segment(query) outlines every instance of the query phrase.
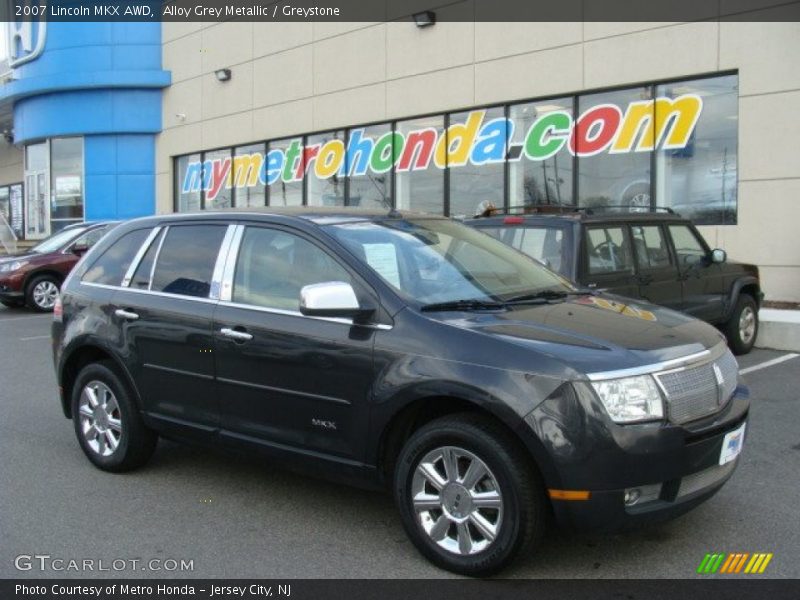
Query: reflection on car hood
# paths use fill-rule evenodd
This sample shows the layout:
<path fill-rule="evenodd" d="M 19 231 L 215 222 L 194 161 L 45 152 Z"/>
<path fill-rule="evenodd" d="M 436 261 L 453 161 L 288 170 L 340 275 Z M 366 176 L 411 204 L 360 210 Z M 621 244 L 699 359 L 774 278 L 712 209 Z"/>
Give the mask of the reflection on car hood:
<path fill-rule="evenodd" d="M 448 324 L 491 336 L 498 336 L 513 344 L 532 349 L 562 361 L 578 371 L 585 373 L 627 368 L 679 358 L 700 352 L 718 345 L 723 339 L 720 333 L 712 326 L 678 312 L 648 304 L 610 295 L 595 296 L 587 295 L 551 303 L 517 306 L 507 311 L 487 312 L 452 312 L 429 315 Z"/>
<path fill-rule="evenodd" d="M 38 254 L 27 252 L 29 253 L 22 253 L 0 256 L 0 264 L 20 260 L 24 260 L 33 258 L 39 256 Z"/>

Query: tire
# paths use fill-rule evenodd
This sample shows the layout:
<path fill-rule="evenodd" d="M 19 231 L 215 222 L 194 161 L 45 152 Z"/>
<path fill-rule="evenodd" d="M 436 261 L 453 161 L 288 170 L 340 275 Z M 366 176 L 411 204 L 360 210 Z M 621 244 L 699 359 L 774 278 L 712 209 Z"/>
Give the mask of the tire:
<path fill-rule="evenodd" d="M 60 287 L 60 281 L 52 275 L 41 275 L 35 277 L 27 284 L 25 297 L 26 303 L 30 308 L 39 312 L 52 312 Z"/>
<path fill-rule="evenodd" d="M 526 458 L 524 450 L 510 440 L 507 432 L 495 423 L 478 415 L 464 414 L 444 417 L 428 423 L 413 434 L 403 448 L 396 464 L 394 476 L 394 497 L 406 532 L 417 549 L 432 562 L 441 568 L 467 576 L 489 576 L 503 569 L 525 548 L 531 547 L 540 541 L 546 527 L 547 503 L 540 478 Z M 448 478 L 444 465 L 446 453 L 455 459 L 457 476 Z M 470 483 L 471 467 L 482 465 L 487 471 L 474 483 Z M 436 480 L 430 469 L 438 473 L 438 486 L 447 481 L 440 495 L 432 482 Z M 475 493 L 481 493 L 484 507 L 474 507 Z M 468 538 L 471 544 L 461 543 Z M 465 503 L 465 492 L 470 501 Z"/>
<path fill-rule="evenodd" d="M 88 364 L 78 373 L 72 393 L 71 406 L 75 432 L 82 450 L 95 466 L 105 471 L 122 472 L 133 470 L 145 464 L 154 452 L 158 436 L 144 425 L 129 388 L 117 373 L 115 366 L 109 361 Z"/>
<path fill-rule="evenodd" d="M 730 319 L 724 326 L 723 330 L 728 340 L 729 345 L 735 355 L 741 355 L 749 353 L 752 349 L 757 338 L 759 326 L 757 304 L 750 294 L 741 293 L 738 298 Z"/>
<path fill-rule="evenodd" d="M 23 306 L 23 303 L 18 301 L 10 300 L 2 300 L 0 303 L 4 306 L 8 308 L 19 308 Z"/>

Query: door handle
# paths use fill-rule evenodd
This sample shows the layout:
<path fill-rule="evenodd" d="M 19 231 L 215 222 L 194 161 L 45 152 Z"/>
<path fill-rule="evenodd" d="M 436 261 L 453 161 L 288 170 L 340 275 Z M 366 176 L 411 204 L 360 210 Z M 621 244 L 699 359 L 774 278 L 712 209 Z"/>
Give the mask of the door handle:
<path fill-rule="evenodd" d="M 115 315 L 123 319 L 130 320 L 135 320 L 139 319 L 139 315 L 136 313 L 122 309 L 115 310 Z"/>
<path fill-rule="evenodd" d="M 253 335 L 248 333 L 247 332 L 225 327 L 220 329 L 220 333 L 224 336 L 232 339 L 236 341 L 240 341 L 242 342 L 251 340 L 253 337 Z"/>

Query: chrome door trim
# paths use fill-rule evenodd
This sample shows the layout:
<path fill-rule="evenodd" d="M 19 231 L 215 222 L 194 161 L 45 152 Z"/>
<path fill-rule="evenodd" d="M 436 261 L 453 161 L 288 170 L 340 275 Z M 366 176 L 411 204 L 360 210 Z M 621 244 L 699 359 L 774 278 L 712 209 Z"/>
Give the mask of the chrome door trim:
<path fill-rule="evenodd" d="M 155 226 L 145 239 L 137 251 L 124 276 L 121 283 L 121 287 L 129 287 L 131 280 L 143 257 L 149 248 L 152 242 L 161 230 L 161 226 Z"/>
<path fill-rule="evenodd" d="M 371 329 L 388 331 L 393 329 L 392 325 L 376 323 L 355 323 L 352 319 L 335 317 L 322 317 L 305 315 L 298 311 L 264 307 L 222 300 L 218 303 L 223 306 L 286 316 L 298 317 L 311 320 L 322 321 L 346 325 L 352 327 L 361 327 Z"/>
<path fill-rule="evenodd" d="M 166 226 L 164 229 L 164 233 L 161 237 L 159 241 L 150 271 L 147 291 L 152 289 L 153 280 L 155 271 L 160 255 L 164 242 L 169 232 L 170 227 Z"/>

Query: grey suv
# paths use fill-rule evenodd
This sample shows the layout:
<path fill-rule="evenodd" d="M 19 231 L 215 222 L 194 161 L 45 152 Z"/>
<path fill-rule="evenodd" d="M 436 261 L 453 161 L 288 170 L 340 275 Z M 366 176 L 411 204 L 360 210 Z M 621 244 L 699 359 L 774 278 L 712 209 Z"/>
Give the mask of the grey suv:
<path fill-rule="evenodd" d="M 733 474 L 742 446 L 750 406 L 733 357 L 715 328 L 678 312 L 645 304 L 629 311 L 618 297 L 581 291 L 528 257 L 483 234 L 448 219 L 416 214 L 315 209 L 234 212 L 152 217 L 119 225 L 83 258 L 65 282 L 54 312 L 53 347 L 62 410 L 72 421 L 80 447 L 95 467 L 115 473 L 145 465 L 160 435 L 236 449 L 341 481 L 391 489 L 408 535 L 420 552 L 441 567 L 471 576 L 496 573 L 523 550 L 534 550 L 551 515 L 563 527 L 618 529 L 678 516 L 714 495 Z"/>

